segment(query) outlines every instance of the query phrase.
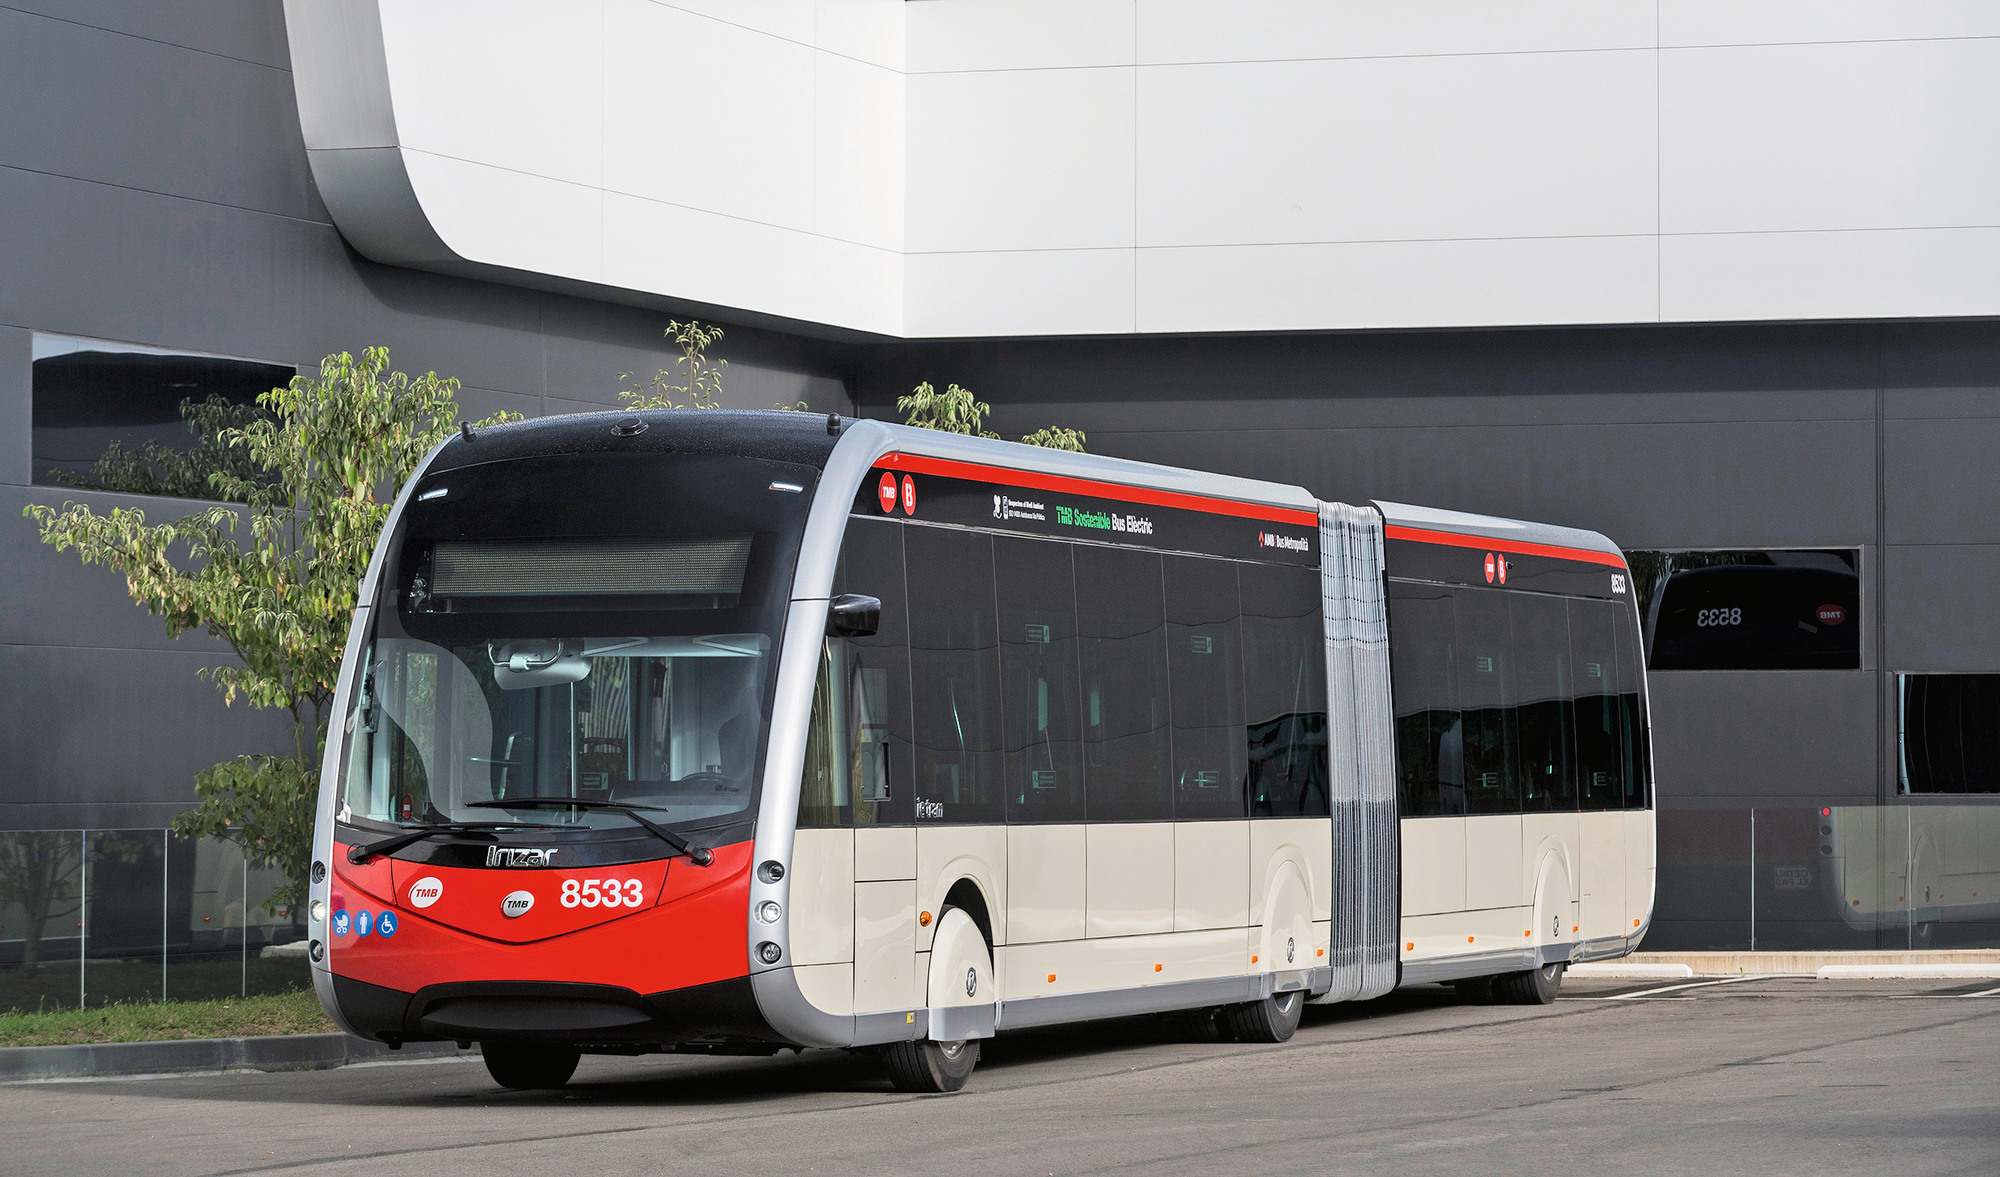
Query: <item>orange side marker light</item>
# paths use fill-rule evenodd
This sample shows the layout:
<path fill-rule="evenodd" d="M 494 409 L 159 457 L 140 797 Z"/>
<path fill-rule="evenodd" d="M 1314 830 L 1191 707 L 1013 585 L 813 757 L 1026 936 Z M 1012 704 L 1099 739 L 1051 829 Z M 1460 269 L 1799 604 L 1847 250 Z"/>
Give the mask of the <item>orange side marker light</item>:
<path fill-rule="evenodd" d="M 1155 963 L 1154 968 L 1156 973 L 1163 971 L 1163 964 L 1159 963 Z"/>
<path fill-rule="evenodd" d="M 1467 936 L 1467 943 L 1473 943 L 1475 939 L 1473 936 Z"/>
<path fill-rule="evenodd" d="M 1251 961 L 1253 964 L 1258 962 L 1259 958 L 1257 954 L 1252 954 Z"/>
<path fill-rule="evenodd" d="M 919 920 L 920 926 L 927 927 L 931 924 L 933 917 L 929 911 L 924 911 L 920 913 Z"/>
<path fill-rule="evenodd" d="M 1047 974 L 1047 983 L 1053 983 L 1057 980 L 1056 974 Z"/>
<path fill-rule="evenodd" d="M 1316 951 L 1316 956 L 1324 957 L 1325 953 L 1325 949 L 1320 949 Z"/>
<path fill-rule="evenodd" d="M 1407 942 L 1405 947 L 1406 951 L 1414 951 L 1414 942 Z"/>

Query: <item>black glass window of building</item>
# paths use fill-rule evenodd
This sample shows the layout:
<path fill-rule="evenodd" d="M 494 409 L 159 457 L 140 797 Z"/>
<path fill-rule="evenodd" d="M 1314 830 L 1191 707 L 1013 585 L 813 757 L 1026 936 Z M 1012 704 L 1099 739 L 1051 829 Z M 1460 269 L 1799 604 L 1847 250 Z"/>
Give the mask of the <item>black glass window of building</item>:
<path fill-rule="evenodd" d="M 1901 791 L 1906 794 L 2000 794 L 2000 674 L 1899 674 L 1899 748 Z"/>
<path fill-rule="evenodd" d="M 1745 551 L 1633 551 L 1626 554 L 1633 571 L 1645 625 L 1649 670 L 1858 669 L 1860 665 L 1859 552 L 1855 549 Z"/>
<path fill-rule="evenodd" d="M 223 429 L 242 427 L 262 414 L 255 401 L 260 394 L 290 381 L 296 370 L 291 366 L 219 357 L 175 353 L 133 345 L 58 335 L 36 334 L 33 346 L 32 406 L 32 467 L 34 483 L 192 498 L 220 497 L 209 485 L 209 475 L 219 469 L 255 481 L 262 475 L 240 447 L 229 447 L 217 436 Z"/>

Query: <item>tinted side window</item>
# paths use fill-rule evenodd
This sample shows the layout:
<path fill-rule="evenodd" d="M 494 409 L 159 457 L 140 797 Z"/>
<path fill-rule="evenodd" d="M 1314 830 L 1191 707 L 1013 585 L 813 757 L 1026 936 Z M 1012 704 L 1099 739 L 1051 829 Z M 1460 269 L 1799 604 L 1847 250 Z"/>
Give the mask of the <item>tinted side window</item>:
<path fill-rule="evenodd" d="M 1403 817 L 1464 813 L 1466 801 L 1461 725 L 1456 695 L 1455 623 L 1452 592 L 1444 587 L 1391 581 L 1389 585 L 1391 677 L 1395 711 L 1400 805 Z"/>
<path fill-rule="evenodd" d="M 1076 590 L 1081 637 L 1088 815 L 1091 821 L 1169 820 L 1174 816 L 1169 776 L 1170 747 L 1167 662 L 1161 557 L 1154 553 L 1080 545 L 1075 548 Z"/>
<path fill-rule="evenodd" d="M 1015 821 L 1071 821 L 1084 819 L 1084 784 L 1079 728 L 1077 646 L 1071 549 L 1064 543 L 1000 537 L 994 541 L 998 588 L 1008 819 Z"/>
<path fill-rule="evenodd" d="M 1520 812 L 1520 788 L 1516 778 L 1517 718 L 1508 684 L 1512 669 L 1511 626 L 1505 592 L 1457 588 L 1454 592 L 1458 664 L 1457 693 L 1461 716 L 1467 812 L 1475 815 Z"/>
<path fill-rule="evenodd" d="M 1513 645 L 1513 694 L 1517 719 L 1517 777 L 1520 783 L 1524 812 L 1576 810 L 1577 794 L 1572 755 L 1572 684 L 1570 680 L 1567 602 L 1561 597 L 1536 594 L 1512 593 L 1508 601 Z"/>
<path fill-rule="evenodd" d="M 1582 808 L 1588 810 L 1618 809 L 1624 805 L 1624 768 L 1622 746 L 1622 722 L 1617 690 L 1618 668 L 1615 629 L 1624 616 L 1622 606 L 1608 602 L 1574 599 L 1569 601 L 1570 671 L 1576 701 L 1574 713 L 1576 761 Z"/>
<path fill-rule="evenodd" d="M 1248 751 L 1248 788 L 1253 816 L 1314 816 L 1329 813 L 1324 635 L 1318 570 L 1247 563 L 1240 565 Z"/>
<path fill-rule="evenodd" d="M 1635 625 L 1631 615 L 1620 607 L 1615 632 L 1619 668 L 1618 687 L 1621 727 L 1621 747 L 1625 763 L 1625 808 L 1645 809 L 1650 803 L 1647 775 L 1648 757 L 1648 738 L 1642 694 L 1643 673 Z"/>
<path fill-rule="evenodd" d="M 862 593 L 883 601 L 879 632 L 866 638 L 828 638 L 823 645 L 808 735 L 798 823 L 804 828 L 847 825 L 907 824 L 911 819 L 913 769 L 902 526 L 864 519 L 850 521 L 833 587 L 835 593 Z"/>
<path fill-rule="evenodd" d="M 999 647 L 996 621 L 992 540 L 984 534 L 908 525 L 905 540 L 914 717 L 916 819 L 955 822 L 998 822 L 1003 816 Z"/>
<path fill-rule="evenodd" d="M 1168 555 L 1164 560 L 1169 672 L 1172 713 L 1172 766 L 1175 817 L 1179 820 L 1246 817 L 1245 783 L 1247 774 L 1238 567 L 1234 562 Z"/>

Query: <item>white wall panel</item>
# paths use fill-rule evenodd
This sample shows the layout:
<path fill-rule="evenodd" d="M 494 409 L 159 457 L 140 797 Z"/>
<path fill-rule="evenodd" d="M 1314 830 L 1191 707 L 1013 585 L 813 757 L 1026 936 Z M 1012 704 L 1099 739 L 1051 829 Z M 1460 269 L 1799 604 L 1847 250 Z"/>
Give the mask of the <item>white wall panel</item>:
<path fill-rule="evenodd" d="M 1143 245 L 1224 244 L 1651 233 L 1655 228 L 1654 53 L 1622 52 L 1289 62 L 1149 68 L 1140 73 L 1138 123 L 1139 242 Z"/>
<path fill-rule="evenodd" d="M 405 152 L 405 162 L 416 196 L 430 213 L 441 239 L 463 257 L 505 259 L 499 263 L 523 270 L 590 282 L 604 281 L 602 261 L 603 192 L 594 187 L 415 150 Z"/>
<path fill-rule="evenodd" d="M 1669 233 L 2000 225 L 2000 40 L 1981 40 L 1695 49 L 1662 53 L 1661 88 L 1662 229 Z"/>
<path fill-rule="evenodd" d="M 906 258 L 904 333 L 911 336 L 1079 334 L 1129 333 L 1135 330 L 1134 253 L 1128 249 L 1075 250 L 913 254 Z"/>
<path fill-rule="evenodd" d="M 827 52 L 869 63 L 899 73 L 905 68 L 906 20 L 904 0 L 818 0 L 817 11 L 816 44 Z"/>
<path fill-rule="evenodd" d="M 1661 244 L 1662 317 L 1668 321 L 1852 318 L 2000 314 L 2000 227 L 1846 232 L 1668 236 Z"/>
<path fill-rule="evenodd" d="M 1148 332 L 1315 329 L 1334 322 L 1349 327 L 1416 327 L 1448 322 L 1461 325 L 1493 325 L 1652 321 L 1656 317 L 1655 238 L 1637 237 L 1519 239 L 1144 249 L 1138 258 L 1139 330 Z"/>
<path fill-rule="evenodd" d="M 1129 247 L 1133 244 L 1133 70 L 1122 68 L 918 75 L 908 78 L 907 249 L 912 252 Z"/>
<path fill-rule="evenodd" d="M 604 70 L 600 59 L 603 16 L 601 0 L 558 6 L 537 0 L 431 0 L 421 3 L 384 3 L 381 9 L 399 140 L 406 147 L 593 186 L 602 181 Z"/>
<path fill-rule="evenodd" d="M 605 77 L 605 184 L 610 190 L 720 212 L 743 219 L 802 229 L 812 227 L 815 53 L 812 48 L 642 0 L 607 0 L 603 66 Z"/>
<path fill-rule="evenodd" d="M 908 70 L 915 73 L 1124 65 L 1134 64 L 1134 0 L 917 0 L 906 5 Z"/>
<path fill-rule="evenodd" d="M 813 44 L 818 16 L 815 0 L 662 0 L 642 0 L 642 2 L 665 8 L 669 7 L 722 24 L 728 24 L 759 33 L 803 44 Z"/>
<path fill-rule="evenodd" d="M 1406 0 L 1397 4 L 1369 0 L 1238 0 L 1224 5 L 1213 0 L 1137 0 L 1140 63 L 1289 60 L 1311 58 L 1538 52 L 1653 46 L 1655 18 L 1654 0 Z"/>
<path fill-rule="evenodd" d="M 1664 46 L 1799 43 L 1853 40 L 1896 40 L 2000 36 L 2000 7 L 1989 0 L 1830 0 L 1758 0 L 1757 4 L 1736 0 L 1658 0 L 1659 40 Z"/>
<path fill-rule="evenodd" d="M 905 125 L 903 115 L 903 78 L 899 73 L 831 54 L 814 54 L 812 229 L 822 235 L 900 253 L 903 243 Z"/>

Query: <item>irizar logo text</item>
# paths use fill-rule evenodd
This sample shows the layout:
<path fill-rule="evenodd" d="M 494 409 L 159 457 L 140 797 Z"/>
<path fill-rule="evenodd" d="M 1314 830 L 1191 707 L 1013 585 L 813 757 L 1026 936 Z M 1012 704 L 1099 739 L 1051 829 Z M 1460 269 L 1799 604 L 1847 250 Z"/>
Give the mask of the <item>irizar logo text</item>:
<path fill-rule="evenodd" d="M 558 848 L 525 848 L 488 846 L 485 862 L 487 867 L 552 867 Z"/>

